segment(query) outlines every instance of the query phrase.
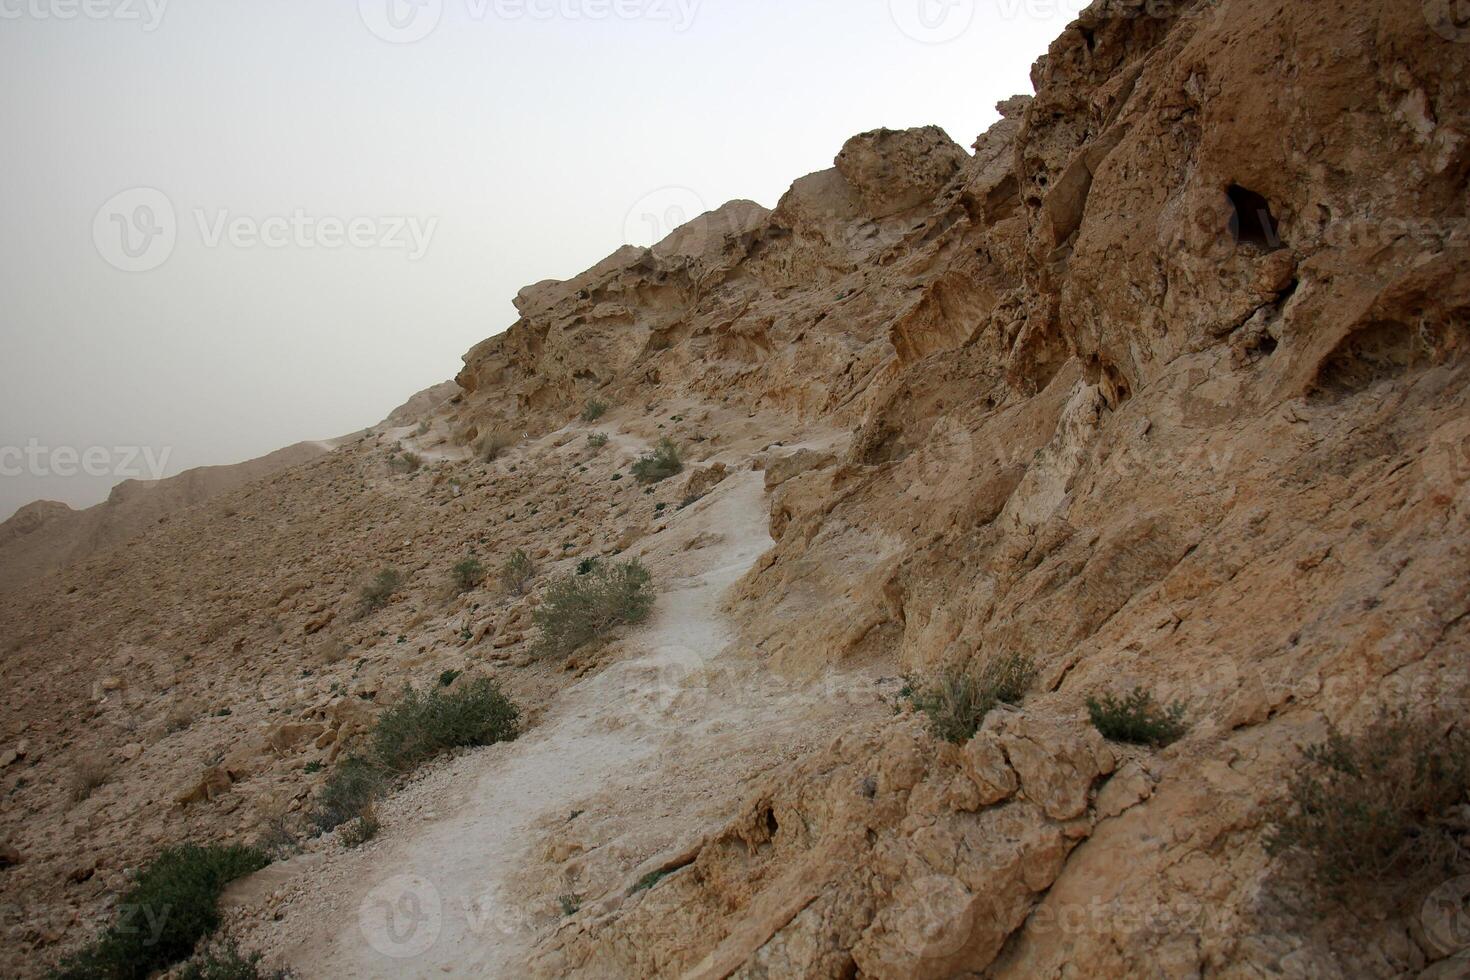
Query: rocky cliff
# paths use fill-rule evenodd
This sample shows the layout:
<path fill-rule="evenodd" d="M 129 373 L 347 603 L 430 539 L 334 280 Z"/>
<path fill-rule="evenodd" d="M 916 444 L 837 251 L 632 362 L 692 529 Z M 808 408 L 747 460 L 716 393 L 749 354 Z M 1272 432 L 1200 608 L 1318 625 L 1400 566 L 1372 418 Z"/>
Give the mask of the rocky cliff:
<path fill-rule="evenodd" d="M 888 977 L 1133 975 L 1452 976 L 1465 965 L 1414 916 L 1336 906 L 1304 913 L 1265 845 L 1267 821 L 1306 745 L 1400 708 L 1463 726 L 1470 683 L 1470 416 L 1466 404 L 1470 331 L 1470 48 L 1434 14 L 1435 4 L 1224 0 L 1147 4 L 1098 0 L 1035 63 L 1035 96 L 1012 99 L 969 154 L 936 129 L 861 134 L 840 150 L 834 169 L 799 179 L 772 211 L 740 201 L 695 220 L 652 249 L 625 248 L 577 278 L 524 289 L 515 326 L 468 352 L 453 401 L 200 515 L 7 604 L 6 682 L 55 714 L 8 713 L 6 738 L 30 740 L 27 775 L 8 768 L 5 830 L 28 860 L 6 873 L 6 890 L 88 914 L 105 904 L 109 879 L 144 845 L 210 829 L 257 833 L 270 800 L 300 800 L 313 784 L 306 762 L 349 740 L 378 695 L 416 669 L 486 664 L 531 703 L 553 706 L 566 672 L 523 657 L 525 600 L 485 609 L 420 593 L 371 626 L 348 624 L 349 582 L 376 560 L 441 568 L 473 541 L 491 554 L 527 542 L 548 562 L 635 548 L 677 528 L 677 493 L 653 511 L 612 482 L 623 461 L 583 453 L 574 420 L 587 398 L 606 400 L 628 445 L 673 433 L 696 460 L 765 467 L 771 545 L 725 597 L 750 682 L 796 691 L 978 667 L 1002 653 L 1029 656 L 1040 673 L 1022 706 L 998 708 L 964 745 L 939 742 L 913 712 L 867 709 L 812 721 L 821 741 L 805 745 L 788 717 L 767 762 L 701 799 L 698 827 L 589 834 L 566 820 L 542 826 L 520 888 L 534 908 L 574 879 L 588 899 L 574 915 L 541 923 L 526 959 L 543 976 Z M 106 705 L 110 680 L 89 691 L 46 665 L 64 652 L 131 675 L 149 714 L 181 691 L 212 706 L 248 676 L 269 690 L 230 717 L 135 745 L 152 771 L 124 770 L 111 797 L 69 808 L 47 779 L 94 737 L 66 712 Z M 1107 742 L 1087 723 L 1086 699 L 1139 685 L 1184 708 L 1188 733 L 1159 751 Z M 294 679 L 319 635 L 345 645 L 361 670 L 312 663 L 310 680 Z M 522 441 L 509 459 L 485 467 L 461 450 L 493 432 Z M 392 477 L 394 442 L 420 447 L 432 478 Z M 16 941 L 41 950 L 70 932 L 17 915 Z M 209 763 L 200 791 L 165 813 L 168 780 L 192 778 Z M 635 823 L 644 795 L 602 801 Z M 101 857 L 70 869 L 78 840 Z M 652 868 L 656 889 L 628 880 Z"/>

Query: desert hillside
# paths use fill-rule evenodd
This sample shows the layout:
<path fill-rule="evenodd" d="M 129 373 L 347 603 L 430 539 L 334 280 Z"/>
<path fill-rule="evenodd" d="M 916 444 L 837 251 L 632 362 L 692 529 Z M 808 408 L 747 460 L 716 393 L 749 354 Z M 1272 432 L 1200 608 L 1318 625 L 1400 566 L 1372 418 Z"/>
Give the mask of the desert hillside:
<path fill-rule="evenodd" d="M 175 512 L 200 504 L 218 494 L 269 478 L 279 471 L 308 462 L 358 435 L 337 439 L 301 442 L 241 463 L 191 468 L 173 477 L 157 480 L 126 480 L 116 486 L 104 503 L 79 511 L 57 501 L 37 501 L 20 509 L 0 525 L 0 592 L 20 588 L 39 577 L 98 552 L 119 547 L 156 524 L 167 523 Z M 447 382 L 422 391 L 390 413 L 384 425 L 419 414 L 453 395 L 454 385 Z"/>
<path fill-rule="evenodd" d="M 798 179 L 772 211 L 741 200 L 696 219 L 651 249 L 625 247 L 575 279 L 524 288 L 516 324 L 469 350 L 448 399 L 423 398 L 339 447 L 155 520 L 119 549 L 111 538 L 0 595 L 4 974 L 42 975 L 116 919 L 135 870 L 179 843 L 259 845 L 273 860 L 224 892 L 222 934 L 303 976 L 796 977 L 1466 976 L 1470 966 L 1466 733 L 1470 670 L 1470 48 L 1430 2 L 1097 1 L 1034 64 L 1034 93 L 999 105 L 1003 118 L 967 151 L 935 127 L 855 135 L 828 170 Z M 477 697 L 486 678 L 519 709 L 515 729 L 398 770 L 354 820 L 325 827 L 320 808 L 365 753 L 383 753 L 383 720 L 417 697 Z M 550 642 L 568 588 L 646 570 L 651 605 L 570 644 Z"/>

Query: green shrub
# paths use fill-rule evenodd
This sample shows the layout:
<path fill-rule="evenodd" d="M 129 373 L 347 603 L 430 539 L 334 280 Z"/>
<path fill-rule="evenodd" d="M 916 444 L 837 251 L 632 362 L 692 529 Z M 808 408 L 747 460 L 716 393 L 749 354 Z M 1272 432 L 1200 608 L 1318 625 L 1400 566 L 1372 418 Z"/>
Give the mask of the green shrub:
<path fill-rule="evenodd" d="M 605 403 L 595 398 L 591 398 L 585 404 L 581 416 L 582 421 L 588 423 L 594 422 L 601 418 L 608 410 L 609 406 Z"/>
<path fill-rule="evenodd" d="M 599 432 L 590 434 L 587 439 L 588 446 L 593 449 L 600 449 L 606 446 L 609 440 L 608 434 Z"/>
<path fill-rule="evenodd" d="M 436 689 L 425 695 L 408 686 L 399 701 L 380 715 L 372 735 L 372 756 L 375 762 L 391 771 L 406 772 L 443 751 L 460 746 L 480 746 L 514 739 L 517 734 L 518 709 L 504 696 L 496 683 L 488 678 L 479 678 L 458 691 L 448 692 Z"/>
<path fill-rule="evenodd" d="M 386 780 L 382 767 L 369 760 L 356 756 L 349 756 L 336 766 L 317 799 L 316 808 L 312 815 L 312 822 L 319 832 L 328 832 L 369 812 L 373 802 L 383 790 Z"/>
<path fill-rule="evenodd" d="M 680 473 L 684 469 L 678 448 L 666 436 L 658 442 L 654 449 L 640 457 L 632 466 L 631 471 L 640 484 L 656 483 Z"/>
<path fill-rule="evenodd" d="M 533 612 L 533 622 L 542 631 L 534 649 L 541 655 L 564 655 L 603 635 L 614 626 L 641 622 L 647 618 L 655 599 L 649 571 L 637 559 L 610 567 L 598 565 L 585 575 L 570 574 L 548 587 L 543 604 Z"/>
<path fill-rule="evenodd" d="M 350 756 L 339 763 L 318 796 L 311 820 L 319 832 L 328 832 L 354 821 L 357 825 L 344 831 L 343 840 L 351 846 L 371 838 L 378 829 L 373 804 L 387 790 L 390 774 L 406 772 L 439 753 L 455 747 L 484 745 L 517 738 L 519 711 L 489 678 L 479 678 L 455 692 L 444 691 L 446 677 L 459 672 L 447 671 L 439 676 L 439 687 L 424 696 L 409 686 L 401 700 L 380 715 L 371 734 L 367 756 Z"/>
<path fill-rule="evenodd" d="M 1339 895 L 1350 887 L 1366 887 L 1398 898 L 1466 872 L 1467 857 L 1458 840 L 1463 830 L 1451 818 L 1470 790 L 1470 736 L 1429 719 L 1413 719 L 1402 712 L 1382 716 L 1358 736 L 1347 736 L 1333 728 L 1324 742 L 1307 748 L 1289 782 L 1288 796 L 1268 814 L 1267 853 L 1283 857 L 1284 868 L 1305 872 L 1304 877 Z"/>
<path fill-rule="evenodd" d="M 1093 725 L 1104 737 L 1112 741 L 1158 747 L 1165 746 L 1179 739 L 1188 728 L 1183 722 L 1184 705 L 1177 702 L 1167 707 L 1156 703 L 1152 694 L 1142 688 L 1136 688 L 1120 700 L 1109 693 L 1099 698 L 1088 698 L 1086 705 Z"/>
<path fill-rule="evenodd" d="M 500 582 L 507 592 L 517 595 L 523 595 L 535 573 L 534 566 L 528 555 L 522 550 L 518 549 L 507 559 L 500 572 Z"/>
<path fill-rule="evenodd" d="M 62 980 L 141 980 L 190 956 L 198 942 L 219 926 L 218 898 L 229 882 L 263 868 L 270 860 L 259 849 L 234 846 L 199 846 L 188 844 L 165 850 L 138 874 L 130 888 L 119 898 L 115 920 L 93 942 L 65 960 L 54 976 Z"/>
<path fill-rule="evenodd" d="M 462 673 L 460 670 L 448 669 L 440 673 L 438 680 L 441 687 L 450 687 L 454 682 Z"/>
<path fill-rule="evenodd" d="M 978 675 L 956 670 L 945 672 L 931 685 L 907 683 L 900 694 L 927 716 L 934 736 L 958 744 L 968 742 L 978 731 L 988 713 L 999 703 L 1019 704 L 1038 673 L 1034 661 L 1025 655 L 1009 654 L 990 659 Z"/>
<path fill-rule="evenodd" d="M 285 970 L 266 971 L 261 968 L 262 956 L 259 952 L 243 953 L 234 939 L 226 939 L 212 945 L 189 961 L 177 974 L 179 980 L 288 980 L 295 975 Z"/>
<path fill-rule="evenodd" d="M 397 570 L 389 568 L 379 571 L 370 582 L 361 589 L 360 596 L 363 607 L 368 610 L 374 610 L 383 607 L 402 585 L 403 577 Z"/>
<path fill-rule="evenodd" d="M 473 556 L 469 556 L 455 565 L 452 570 L 455 583 L 459 590 L 463 592 L 471 590 L 481 583 L 485 576 L 485 570 L 479 559 Z"/>

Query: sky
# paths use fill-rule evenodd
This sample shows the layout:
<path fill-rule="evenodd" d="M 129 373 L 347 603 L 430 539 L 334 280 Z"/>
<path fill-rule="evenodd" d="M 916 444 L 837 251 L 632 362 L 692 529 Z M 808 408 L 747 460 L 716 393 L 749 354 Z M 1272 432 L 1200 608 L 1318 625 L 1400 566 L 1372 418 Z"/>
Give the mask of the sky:
<path fill-rule="evenodd" d="M 338 436 L 372 425 L 415 392 L 456 375 L 464 351 L 515 322 L 512 298 L 524 284 L 573 276 L 626 243 L 648 245 L 681 222 L 738 197 L 773 206 L 795 178 L 828 167 L 847 137 L 868 130 L 938 124 L 966 148 L 996 119 L 995 102 L 1030 90 L 1029 67 L 1081 8 L 1080 0 L 48 0 L 0 0 L 0 520 L 34 498 L 94 505 L 122 478 L 168 476 L 194 466 L 238 462 L 299 441 Z"/>

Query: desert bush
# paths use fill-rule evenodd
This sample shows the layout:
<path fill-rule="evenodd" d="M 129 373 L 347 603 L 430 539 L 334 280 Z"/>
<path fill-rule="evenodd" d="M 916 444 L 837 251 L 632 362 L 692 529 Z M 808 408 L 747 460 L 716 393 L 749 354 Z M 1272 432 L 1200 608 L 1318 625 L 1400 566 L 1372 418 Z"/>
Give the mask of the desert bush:
<path fill-rule="evenodd" d="M 1470 737 L 1430 718 L 1415 719 L 1402 712 L 1382 716 L 1356 737 L 1332 729 L 1324 742 L 1306 748 L 1290 779 L 1287 796 L 1268 815 L 1267 853 L 1282 858 L 1285 870 L 1297 871 L 1335 895 L 1360 886 L 1400 897 L 1467 871 L 1467 856 L 1460 842 L 1467 829 L 1463 814 L 1455 815 L 1470 789 Z"/>
<path fill-rule="evenodd" d="M 310 820 L 319 832 L 328 832 L 369 812 L 373 802 L 381 793 L 387 778 L 382 767 L 367 759 L 351 755 L 336 766 L 319 795 Z"/>
<path fill-rule="evenodd" d="M 389 568 L 378 572 L 369 583 L 361 589 L 360 596 L 363 607 L 367 610 L 374 610 L 383 607 L 402 585 L 403 575 L 395 569 Z"/>
<path fill-rule="evenodd" d="M 448 669 L 439 674 L 438 682 L 441 687 L 448 687 L 452 685 L 462 673 L 460 670 Z"/>
<path fill-rule="evenodd" d="M 516 595 L 523 595 L 535 573 L 534 566 L 528 555 L 522 550 L 517 549 L 506 561 L 500 570 L 500 582 L 507 592 Z"/>
<path fill-rule="evenodd" d="M 284 806 L 275 806 L 270 808 L 265 817 L 262 829 L 254 845 L 273 860 L 290 856 L 301 851 L 292 824 L 289 813 Z M 307 772 L 319 771 L 321 767 L 317 762 L 317 770 L 312 770 L 308 764 Z"/>
<path fill-rule="evenodd" d="M 165 715 L 164 724 L 165 733 L 171 734 L 186 730 L 191 727 L 197 714 L 197 710 L 190 703 L 179 703 L 171 707 Z"/>
<path fill-rule="evenodd" d="M 588 446 L 593 449 L 600 449 L 606 446 L 609 440 L 608 434 L 599 432 L 589 434 L 587 441 Z"/>
<path fill-rule="evenodd" d="M 339 832 L 339 840 L 348 848 L 357 848 L 376 837 L 381 827 L 373 805 L 369 804 L 362 814 L 345 824 Z"/>
<path fill-rule="evenodd" d="M 474 556 L 469 556 L 455 565 L 451 571 L 456 585 L 460 591 L 470 591 L 482 582 L 485 576 L 485 571 L 482 563 Z"/>
<path fill-rule="evenodd" d="M 104 760 L 95 758 L 83 758 L 76 763 L 68 781 L 69 794 L 74 802 L 80 802 L 86 799 L 97 789 L 106 783 L 111 775 L 111 768 Z"/>
<path fill-rule="evenodd" d="M 1136 688 L 1121 699 L 1107 693 L 1100 698 L 1088 698 L 1086 704 L 1092 724 L 1104 737 L 1112 741 L 1158 747 L 1165 746 L 1179 739 L 1188 728 L 1183 721 L 1185 706 L 1177 702 L 1166 707 L 1156 702 L 1151 692 L 1141 688 Z"/>
<path fill-rule="evenodd" d="M 1014 705 L 1020 704 L 1027 690 L 1036 678 L 1038 671 L 1034 662 L 1029 656 L 1011 653 L 995 657 L 987 662 L 981 673 L 981 685 L 992 692 L 998 702 Z"/>
<path fill-rule="evenodd" d="M 480 746 L 514 739 L 517 734 L 518 709 L 506 698 L 496 683 L 488 678 L 480 678 L 452 693 L 437 689 L 423 695 L 411 687 L 406 688 L 403 697 L 379 717 L 372 736 L 372 756 L 375 762 L 392 771 L 405 772 L 443 751 L 460 746 Z"/>
<path fill-rule="evenodd" d="M 266 970 L 262 968 L 263 955 L 258 952 L 244 953 L 234 939 L 228 938 L 214 943 L 186 963 L 177 974 L 178 980 L 289 980 L 295 975 L 287 970 Z"/>
<path fill-rule="evenodd" d="M 656 483 L 682 472 L 683 464 L 679 451 L 672 441 L 666 437 L 659 440 L 655 448 L 642 456 L 631 467 L 632 474 L 642 484 Z"/>
<path fill-rule="evenodd" d="M 500 456 L 505 450 L 514 445 L 516 440 L 512 434 L 506 430 L 494 429 L 481 435 L 474 441 L 474 450 L 479 459 L 487 463 L 492 462 Z"/>
<path fill-rule="evenodd" d="M 952 670 L 942 674 L 932 683 L 913 691 L 909 696 L 915 707 L 927 716 L 931 731 L 937 737 L 956 744 L 965 744 L 977 733 L 988 712 L 998 704 L 994 692 L 983 685 L 978 677 L 964 671 Z"/>
<path fill-rule="evenodd" d="M 533 623 L 542 631 L 534 649 L 541 655 L 564 655 L 599 637 L 614 626 L 642 622 L 651 610 L 654 600 L 650 573 L 637 559 L 610 567 L 598 564 L 586 575 L 569 574 L 548 587 L 543 604 L 533 612 Z"/>
<path fill-rule="evenodd" d="M 395 469 L 411 473 L 418 471 L 423 465 L 422 457 L 412 451 L 405 451 L 390 457 L 390 465 Z"/>
<path fill-rule="evenodd" d="M 54 977 L 64 980 L 143 980 L 153 972 L 168 967 L 190 956 L 199 941 L 212 933 L 219 925 L 218 898 L 230 881 L 263 868 L 270 860 L 258 849 L 235 846 L 199 846 L 187 844 L 165 850 L 137 875 L 129 889 L 118 899 L 116 917 L 97 939 L 64 960 Z"/>
<path fill-rule="evenodd" d="M 582 421 L 588 423 L 595 422 L 608 412 L 609 407 L 606 403 L 595 398 L 591 398 L 585 404 L 581 416 Z"/>
<path fill-rule="evenodd" d="M 429 421 L 421 421 L 416 428 L 416 435 L 420 437 L 428 434 L 431 428 Z"/>
<path fill-rule="evenodd" d="M 968 742 L 978 731 L 988 713 L 999 703 L 1019 704 L 1037 673 L 1034 661 L 1025 655 L 1008 654 L 991 658 L 978 674 L 956 670 L 947 671 L 928 685 L 908 685 L 903 693 L 917 709 L 926 715 L 935 736 L 957 744 Z"/>
<path fill-rule="evenodd" d="M 401 700 L 380 715 L 370 735 L 368 753 L 349 757 L 338 764 L 318 796 L 310 819 L 318 832 L 326 833 L 351 822 L 357 824 L 344 832 L 344 842 L 365 841 L 376 833 L 375 801 L 387 790 L 391 774 L 406 772 L 439 753 L 455 747 L 485 745 L 517 738 L 519 711 L 491 679 L 480 678 L 452 693 L 438 688 L 425 695 L 408 686 Z"/>

